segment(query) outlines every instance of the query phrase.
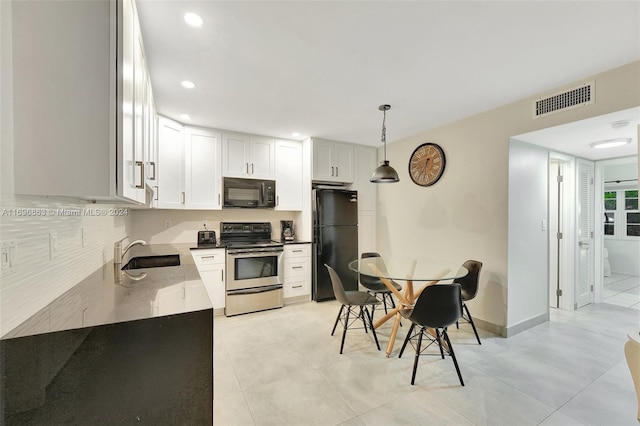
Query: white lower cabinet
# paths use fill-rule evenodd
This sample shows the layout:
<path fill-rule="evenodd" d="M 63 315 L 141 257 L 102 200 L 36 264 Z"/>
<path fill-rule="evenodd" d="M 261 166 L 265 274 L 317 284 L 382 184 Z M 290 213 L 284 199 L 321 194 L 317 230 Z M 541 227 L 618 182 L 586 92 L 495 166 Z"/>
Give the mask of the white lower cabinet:
<path fill-rule="evenodd" d="M 224 309 L 225 305 L 225 249 L 221 248 L 219 249 L 200 249 L 192 250 L 191 253 L 203 283 L 211 300 L 215 314 L 217 309 Z"/>
<path fill-rule="evenodd" d="M 285 299 L 290 298 L 309 298 L 311 291 L 311 244 L 293 244 L 284 246 L 284 287 L 283 291 Z"/>

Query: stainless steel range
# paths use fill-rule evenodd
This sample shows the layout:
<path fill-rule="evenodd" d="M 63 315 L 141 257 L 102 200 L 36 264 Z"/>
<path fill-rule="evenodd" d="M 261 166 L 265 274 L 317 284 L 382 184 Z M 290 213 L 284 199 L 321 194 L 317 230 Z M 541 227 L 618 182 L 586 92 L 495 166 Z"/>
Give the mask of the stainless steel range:
<path fill-rule="evenodd" d="M 222 222 L 220 226 L 220 244 L 226 248 L 226 267 L 227 271 L 226 290 L 226 303 L 225 314 L 229 316 L 275 308 L 283 307 L 283 244 L 271 240 L 272 223 L 264 222 L 256 223 Z"/>

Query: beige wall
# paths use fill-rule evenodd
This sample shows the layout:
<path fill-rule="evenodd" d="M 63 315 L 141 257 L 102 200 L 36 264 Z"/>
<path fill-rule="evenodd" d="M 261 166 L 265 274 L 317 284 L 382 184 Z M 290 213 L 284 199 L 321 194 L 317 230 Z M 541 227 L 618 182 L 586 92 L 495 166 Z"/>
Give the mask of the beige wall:
<path fill-rule="evenodd" d="M 460 263 L 467 259 L 478 259 L 484 263 L 479 296 L 469 304 L 476 318 L 501 332 L 514 325 L 510 320 L 512 307 L 505 307 L 511 287 L 508 281 L 508 184 L 509 138 L 514 135 L 588 118 L 640 105 L 640 62 L 635 62 L 555 89 L 452 123 L 388 145 L 388 158 L 399 174 L 401 182 L 397 184 L 378 185 L 378 239 L 381 253 L 397 255 L 421 255 L 438 261 Z M 535 98 L 574 86 L 590 80 L 596 80 L 596 100 L 594 104 L 536 119 L 532 118 L 532 104 Z M 445 174 L 435 186 L 423 188 L 414 184 L 408 175 L 408 159 L 415 148 L 423 142 L 433 142 L 443 146 L 447 160 Z"/>

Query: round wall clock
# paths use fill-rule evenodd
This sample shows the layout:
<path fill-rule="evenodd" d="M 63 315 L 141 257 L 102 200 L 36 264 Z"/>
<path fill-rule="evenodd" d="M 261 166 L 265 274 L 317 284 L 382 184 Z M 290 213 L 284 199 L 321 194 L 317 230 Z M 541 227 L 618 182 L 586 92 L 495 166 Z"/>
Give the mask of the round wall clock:
<path fill-rule="evenodd" d="M 432 143 L 424 143 L 415 149 L 410 158 L 408 167 L 410 176 L 414 183 L 421 186 L 430 186 L 436 183 L 441 177 L 444 171 L 446 161 L 444 151 L 439 145 Z"/>

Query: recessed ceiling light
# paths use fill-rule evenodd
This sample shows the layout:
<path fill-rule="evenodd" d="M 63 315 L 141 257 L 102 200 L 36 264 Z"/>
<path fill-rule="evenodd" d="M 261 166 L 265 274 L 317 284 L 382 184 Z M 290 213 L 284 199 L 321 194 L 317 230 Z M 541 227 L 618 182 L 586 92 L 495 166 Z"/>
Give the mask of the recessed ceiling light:
<path fill-rule="evenodd" d="M 181 114 L 180 117 L 182 120 L 186 120 L 186 121 L 190 120 L 190 116 L 187 114 Z"/>
<path fill-rule="evenodd" d="M 292 135 L 292 137 L 300 137 L 301 135 L 301 134 L 297 132 L 293 132 Z"/>
<path fill-rule="evenodd" d="M 184 88 L 191 89 L 195 88 L 196 87 L 195 83 L 194 83 L 190 81 L 184 80 L 186 81 L 182 81 L 181 84 Z"/>
<path fill-rule="evenodd" d="M 190 12 L 184 14 L 184 19 L 187 24 L 192 27 L 197 28 L 202 26 L 204 22 L 203 18 L 197 14 Z"/>
<path fill-rule="evenodd" d="M 595 142 L 591 143 L 590 146 L 597 149 L 611 148 L 620 146 L 628 144 L 631 142 L 631 138 L 615 138 L 617 139 L 612 139 Z"/>

